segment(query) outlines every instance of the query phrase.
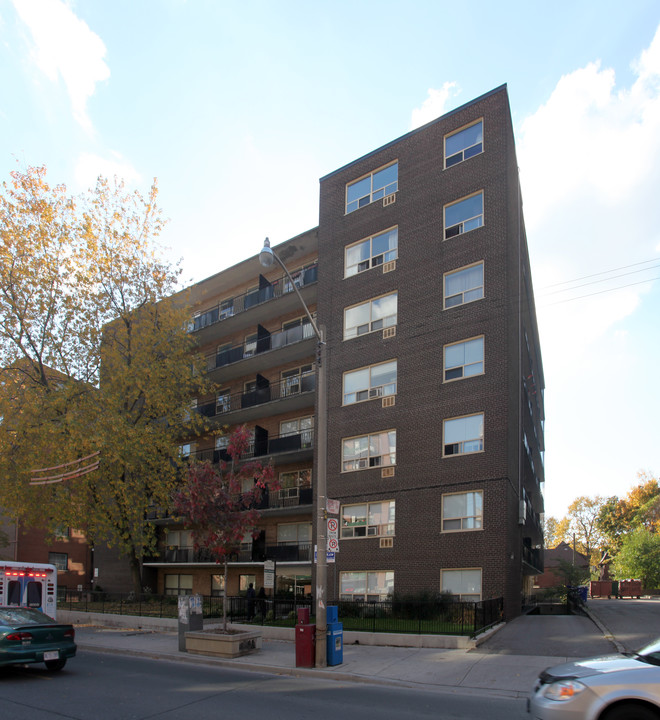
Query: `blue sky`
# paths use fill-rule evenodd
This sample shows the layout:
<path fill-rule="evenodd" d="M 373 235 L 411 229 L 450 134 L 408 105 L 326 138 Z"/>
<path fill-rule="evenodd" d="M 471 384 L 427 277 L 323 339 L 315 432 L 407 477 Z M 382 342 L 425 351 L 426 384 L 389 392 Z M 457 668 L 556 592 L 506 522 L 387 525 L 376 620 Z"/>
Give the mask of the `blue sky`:
<path fill-rule="evenodd" d="M 660 5 L 657 0 L 517 2 L 419 0 L 334 2 L 185 0 L 0 0 L 0 167 L 2 180 L 17 166 L 46 164 L 51 182 L 63 182 L 76 193 L 93 185 L 97 174 L 118 175 L 144 192 L 156 176 L 162 205 L 170 221 L 162 239 L 173 262 L 181 259 L 184 282 L 197 281 L 258 252 L 267 234 L 275 244 L 318 225 L 318 178 L 420 125 L 506 82 L 514 123 L 546 378 L 546 514 L 561 516 L 576 495 L 625 495 L 643 469 L 660 475 L 660 383 L 657 372 L 660 349 L 660 38 Z"/>

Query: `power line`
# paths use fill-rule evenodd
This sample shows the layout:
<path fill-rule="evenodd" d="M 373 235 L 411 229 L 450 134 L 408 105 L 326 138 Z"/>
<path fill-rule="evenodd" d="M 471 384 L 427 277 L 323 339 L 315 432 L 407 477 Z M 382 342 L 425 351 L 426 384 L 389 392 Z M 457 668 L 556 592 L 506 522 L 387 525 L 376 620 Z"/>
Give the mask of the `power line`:
<path fill-rule="evenodd" d="M 653 258 L 648 260 L 635 263 L 588 275 L 579 277 L 572 280 L 563 281 L 545 286 L 539 290 L 541 291 L 561 285 L 572 283 L 606 274 L 623 270 L 640 265 L 656 262 L 659 258 Z"/>
<path fill-rule="evenodd" d="M 590 297 L 597 295 L 615 291 L 623 289 L 637 285 L 655 281 L 656 280 L 660 280 L 660 277 L 656 277 L 645 280 L 616 287 L 584 295 L 557 301 L 552 303 L 546 303 L 546 307 L 573 301 Z"/>
<path fill-rule="evenodd" d="M 631 271 L 627 273 L 623 273 L 581 284 L 566 288 L 564 288 L 543 294 L 542 297 L 563 292 L 567 292 L 591 285 L 606 282 L 630 275 L 648 271 L 649 270 L 655 268 L 660 267 L 660 264 L 656 264 L 640 269 Z M 606 273 L 599 273 L 596 275 L 604 274 Z M 585 277 L 595 277 L 593 275 Z M 577 281 L 567 281 L 568 283 Z M 561 285 L 565 283 L 557 283 Z M 605 271 L 608 272 L 615 272 L 613 271 Z"/>

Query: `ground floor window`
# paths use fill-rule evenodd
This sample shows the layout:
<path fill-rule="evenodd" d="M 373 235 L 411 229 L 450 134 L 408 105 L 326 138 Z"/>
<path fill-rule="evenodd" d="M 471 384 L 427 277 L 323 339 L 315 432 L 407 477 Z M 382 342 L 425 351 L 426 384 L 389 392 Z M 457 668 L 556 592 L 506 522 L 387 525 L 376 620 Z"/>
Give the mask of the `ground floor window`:
<path fill-rule="evenodd" d="M 291 573 L 284 572 L 280 575 L 278 571 L 276 578 L 276 587 L 275 591 L 278 596 L 302 598 L 311 596 L 312 590 L 311 574 L 301 574 L 290 572 Z"/>
<path fill-rule="evenodd" d="M 189 574 L 167 574 L 165 577 L 165 595 L 192 595 L 193 580 L 193 576 Z"/>
<path fill-rule="evenodd" d="M 250 585 L 254 588 L 256 587 L 256 576 L 252 574 L 240 574 L 239 577 L 239 595 L 245 595 Z"/>
<path fill-rule="evenodd" d="M 471 569 L 454 569 L 441 571 L 441 591 L 449 593 L 463 601 L 481 601 L 482 575 L 482 570 L 477 568 Z"/>
<path fill-rule="evenodd" d="M 223 595 L 225 583 L 225 579 L 223 574 L 212 574 L 211 577 L 211 596 L 218 597 Z"/>
<path fill-rule="evenodd" d="M 341 572 L 340 577 L 340 599 L 345 600 L 380 601 L 386 600 L 392 595 L 394 587 L 394 571 L 367 571 L 365 572 Z"/>
<path fill-rule="evenodd" d="M 56 567 L 58 571 L 68 571 L 68 553 L 49 552 L 48 558 L 48 562 Z"/>

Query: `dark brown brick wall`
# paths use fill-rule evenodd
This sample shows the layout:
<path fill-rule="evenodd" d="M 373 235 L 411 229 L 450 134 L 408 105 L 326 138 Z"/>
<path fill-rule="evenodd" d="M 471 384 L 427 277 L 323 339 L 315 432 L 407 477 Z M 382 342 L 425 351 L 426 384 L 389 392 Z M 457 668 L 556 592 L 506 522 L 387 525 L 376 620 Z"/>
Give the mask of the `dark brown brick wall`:
<path fill-rule="evenodd" d="M 505 596 L 509 616 L 520 612 L 522 532 L 518 524 L 520 432 L 520 315 L 519 270 L 524 236 L 519 246 L 517 170 L 507 95 L 502 88 L 332 174 L 321 181 L 319 240 L 319 320 L 327 331 L 329 388 L 328 495 L 344 502 L 396 500 L 396 533 L 393 549 L 380 549 L 376 538 L 341 541 L 336 570 L 394 570 L 396 591 L 439 589 L 441 569 L 482 567 L 482 597 Z M 396 406 L 384 409 L 378 399 L 342 408 L 342 375 L 344 371 L 395 358 L 398 362 Z M 380 468 L 341 473 L 341 439 L 385 430 L 397 430 L 397 463 L 394 478 L 381 478 Z M 383 339 L 381 331 L 343 341 L 343 309 L 393 291 L 398 292 L 398 320 L 395 338 Z M 379 267 L 344 279 L 344 249 L 349 244 L 398 225 L 399 251 L 395 270 L 384 274 Z M 385 207 L 380 200 L 345 216 L 345 184 L 397 159 L 399 172 L 396 202 Z M 484 528 L 476 532 L 441 533 L 441 493 L 483 489 L 484 493 Z M 442 419 L 481 412 L 485 415 L 485 452 L 461 457 L 442 458 Z M 443 384 L 443 345 L 479 335 L 485 337 L 485 374 Z M 484 261 L 485 298 L 456 308 L 443 310 L 443 273 Z M 443 206 L 477 191 L 484 192 L 484 225 L 467 233 L 444 241 Z M 448 169 L 443 169 L 444 135 L 480 118 L 484 121 L 484 153 Z"/>

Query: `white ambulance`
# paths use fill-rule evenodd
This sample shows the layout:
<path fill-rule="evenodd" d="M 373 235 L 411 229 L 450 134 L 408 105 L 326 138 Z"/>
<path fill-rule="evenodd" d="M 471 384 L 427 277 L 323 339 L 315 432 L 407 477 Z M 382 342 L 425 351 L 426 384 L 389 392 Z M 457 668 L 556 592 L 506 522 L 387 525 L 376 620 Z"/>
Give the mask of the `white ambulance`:
<path fill-rule="evenodd" d="M 4 561 L 0 560 L 0 606 L 24 606 L 38 609 L 55 619 L 56 615 L 57 583 L 57 568 L 51 564 Z"/>

